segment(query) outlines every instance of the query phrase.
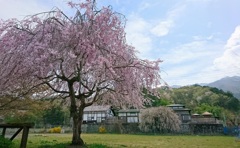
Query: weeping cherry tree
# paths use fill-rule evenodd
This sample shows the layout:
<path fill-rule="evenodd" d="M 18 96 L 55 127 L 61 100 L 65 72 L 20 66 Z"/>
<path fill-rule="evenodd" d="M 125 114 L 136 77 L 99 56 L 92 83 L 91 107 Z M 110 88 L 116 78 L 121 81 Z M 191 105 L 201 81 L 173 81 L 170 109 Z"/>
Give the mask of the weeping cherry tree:
<path fill-rule="evenodd" d="M 84 108 L 92 105 L 96 102 L 104 104 L 112 104 L 122 106 L 126 106 L 141 107 L 145 100 L 142 94 L 143 87 L 149 90 L 157 87 L 160 83 L 159 66 L 160 60 L 154 61 L 142 60 L 137 57 L 134 48 L 126 43 L 126 34 L 124 30 L 126 21 L 124 16 L 112 10 L 111 7 L 104 7 L 97 9 L 95 0 L 87 0 L 84 2 L 76 3 L 68 2 L 69 6 L 76 11 L 75 15 L 69 16 L 57 8 L 48 12 L 39 13 L 35 15 L 29 16 L 21 20 L 14 19 L 0 20 L 0 97 L 8 95 L 23 97 L 26 94 L 57 96 L 62 99 L 68 101 L 70 105 L 70 112 L 73 119 L 73 130 L 72 145 L 76 145 L 85 146 L 81 136 L 81 129 Z"/>
<path fill-rule="evenodd" d="M 141 122 L 140 125 L 140 129 L 145 132 L 163 133 L 176 132 L 180 130 L 181 121 L 176 113 L 170 108 L 162 106 L 158 107 L 155 107 L 149 108 L 142 110 L 140 117 Z"/>

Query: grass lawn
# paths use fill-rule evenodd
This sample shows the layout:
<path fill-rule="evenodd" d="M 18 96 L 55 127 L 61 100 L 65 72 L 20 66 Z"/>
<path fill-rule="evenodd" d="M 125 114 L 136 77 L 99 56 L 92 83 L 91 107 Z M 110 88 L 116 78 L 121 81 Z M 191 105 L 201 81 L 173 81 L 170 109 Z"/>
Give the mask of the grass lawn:
<path fill-rule="evenodd" d="M 137 135 L 115 134 L 83 134 L 82 136 L 84 141 L 91 147 L 98 148 L 106 148 L 104 147 L 113 148 L 126 148 L 124 147 L 131 148 L 240 148 L 240 142 L 235 142 L 235 137 L 225 136 L 173 136 L 151 135 Z M 27 148 L 35 148 L 39 147 L 44 148 L 50 147 L 57 148 L 61 147 L 64 148 L 71 140 L 72 134 L 29 134 Z M 15 147 L 19 147 L 20 143 L 20 136 L 14 142 Z"/>

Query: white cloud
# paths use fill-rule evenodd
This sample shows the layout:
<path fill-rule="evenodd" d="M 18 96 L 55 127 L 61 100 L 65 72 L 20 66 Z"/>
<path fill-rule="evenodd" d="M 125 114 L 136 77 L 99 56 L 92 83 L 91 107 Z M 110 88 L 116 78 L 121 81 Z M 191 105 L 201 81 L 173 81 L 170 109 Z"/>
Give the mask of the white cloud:
<path fill-rule="evenodd" d="M 0 0 L 1 5 L 0 14 L 0 18 L 4 19 L 13 18 L 17 18 L 21 19 L 28 15 L 37 13 L 43 11 L 47 10 L 47 7 L 43 6 L 44 5 L 39 5 L 37 1 L 31 0 L 20 1 L 16 0 L 10 0 L 4 1 L 6 0 Z"/>
<path fill-rule="evenodd" d="M 70 7 L 68 7 L 67 2 L 66 0 L 53 0 L 49 1 L 43 0 L 45 1 L 35 0 L 6 0 L 0 0 L 0 18 L 5 20 L 11 18 L 23 19 L 25 17 L 29 15 L 37 14 L 38 13 L 52 10 L 55 7 L 57 7 L 63 10 L 69 10 Z"/>
<path fill-rule="evenodd" d="M 218 41 L 212 40 L 208 40 L 207 37 L 203 38 L 203 37 L 197 39 L 199 40 L 194 40 L 191 42 L 183 44 L 169 50 L 168 49 L 168 53 L 162 56 L 163 61 L 162 67 L 164 71 L 163 76 L 169 85 L 186 85 L 196 83 L 202 83 L 211 82 L 215 80 L 222 77 L 223 76 L 219 74 L 217 70 L 213 68 L 213 61 L 216 57 L 220 56 L 223 51 L 224 43 Z"/>
<path fill-rule="evenodd" d="M 215 37 L 213 35 L 207 36 L 203 36 L 195 35 L 197 36 L 193 36 L 193 40 L 198 41 L 211 40 Z"/>
<path fill-rule="evenodd" d="M 169 18 L 176 19 L 178 17 L 179 17 L 180 14 L 186 9 L 187 5 L 185 3 L 181 3 L 179 4 L 178 4 L 171 10 L 167 13 L 167 17 Z"/>
<path fill-rule="evenodd" d="M 170 29 L 174 27 L 175 23 L 175 21 L 179 16 L 180 13 L 185 9 L 185 5 L 184 4 L 180 4 L 175 7 L 167 12 L 166 14 L 166 18 L 164 19 L 152 20 L 146 20 L 136 14 L 133 14 L 128 17 L 127 26 L 126 25 L 127 39 L 128 43 L 132 44 L 140 53 L 139 56 L 142 58 L 150 58 L 151 52 L 153 45 L 153 41 L 156 36 L 159 37 L 169 34 Z M 150 7 L 154 5 L 151 4 L 146 2 L 142 2 L 139 8 L 141 11 Z"/>
<path fill-rule="evenodd" d="M 152 5 L 150 3 L 146 2 L 142 2 L 140 5 L 139 10 L 142 11 L 150 7 Z"/>
<path fill-rule="evenodd" d="M 164 63 L 163 64 L 163 68 L 166 67 L 165 72 L 168 74 L 163 74 L 163 76 L 170 85 L 177 84 L 183 85 L 187 85 L 195 83 L 207 83 L 212 82 L 221 78 L 228 76 L 233 76 L 240 75 L 240 25 L 235 28 L 235 30 L 225 44 L 221 42 L 214 40 L 212 36 L 206 37 L 199 36 L 195 36 L 193 41 L 189 43 L 181 45 L 172 49 L 168 54 L 163 56 Z"/>
<path fill-rule="evenodd" d="M 217 45 L 221 43 L 211 43 L 210 41 L 204 40 L 200 40 L 202 41 L 194 41 L 180 45 L 170 50 L 169 50 L 168 54 L 163 56 L 164 60 L 166 59 L 166 62 L 168 62 L 168 64 L 176 64 L 187 63 L 193 61 L 200 61 L 206 57 L 210 58 L 211 57 L 216 57 L 219 52 L 219 48 L 221 48 L 221 45 Z"/>
<path fill-rule="evenodd" d="M 222 71 L 226 71 L 231 72 L 230 76 L 235 75 L 240 75 L 240 25 L 236 27 L 234 32 L 232 34 L 228 40 L 225 46 L 225 51 L 222 56 L 219 57 L 215 59 L 214 64 L 215 68 Z"/>
<path fill-rule="evenodd" d="M 134 14 L 132 14 L 128 19 L 126 29 L 127 31 L 138 32 L 143 32 L 147 27 L 148 29 L 148 25 L 150 25 L 142 18 Z"/>
<path fill-rule="evenodd" d="M 231 36 L 228 40 L 226 46 L 227 49 L 231 49 L 232 48 L 240 45 L 240 25 L 236 27 L 234 32 L 233 32 Z"/>
<path fill-rule="evenodd" d="M 172 29 L 175 25 L 175 21 L 177 18 L 185 8 L 186 6 L 183 4 L 179 5 L 177 5 L 174 9 L 170 10 L 167 14 L 167 17 L 163 20 L 159 21 L 151 30 L 151 32 L 152 34 L 157 36 L 160 37 L 164 36 L 168 34 L 169 34 L 171 28 Z"/>
<path fill-rule="evenodd" d="M 160 37 L 163 36 L 167 35 L 169 32 L 170 28 L 174 26 L 174 24 L 172 20 L 165 20 L 167 21 L 162 21 L 153 28 L 151 29 L 151 33 L 155 35 Z"/>
<path fill-rule="evenodd" d="M 152 46 L 152 40 L 150 36 L 148 35 L 148 31 L 149 25 L 145 20 L 133 14 L 133 15 L 129 17 L 129 19 L 127 23 L 126 30 L 127 35 L 126 36 L 128 43 L 135 47 L 140 53 L 140 55 L 142 58 L 146 58 L 146 54 L 151 50 Z"/>

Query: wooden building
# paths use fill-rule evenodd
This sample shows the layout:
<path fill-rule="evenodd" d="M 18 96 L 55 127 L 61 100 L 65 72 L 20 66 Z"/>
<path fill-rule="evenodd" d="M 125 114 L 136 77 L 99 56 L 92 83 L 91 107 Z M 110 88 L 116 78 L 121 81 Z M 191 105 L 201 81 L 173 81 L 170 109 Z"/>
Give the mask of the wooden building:
<path fill-rule="evenodd" d="M 173 109 L 175 113 L 179 116 L 179 118 L 182 122 L 183 123 L 187 123 L 191 121 L 191 110 L 187 108 L 185 108 L 185 106 L 181 104 L 170 104 L 172 105 L 167 105 L 167 107 L 169 107 Z"/>
<path fill-rule="evenodd" d="M 118 113 L 119 120 L 120 118 L 122 122 L 125 123 L 138 123 L 140 122 L 139 113 L 140 115 L 140 110 L 138 109 L 127 109 L 123 110 L 119 110 Z"/>
<path fill-rule="evenodd" d="M 201 114 L 193 114 L 192 117 L 191 123 L 202 124 L 222 124 L 222 121 L 218 119 L 219 118 L 213 116 L 212 114 L 213 113 L 205 112 Z"/>
<path fill-rule="evenodd" d="M 113 117 L 114 115 L 110 105 L 105 105 L 107 106 L 90 106 L 85 108 L 84 111 L 83 119 L 83 123 L 102 123 L 108 119 L 109 118 Z"/>

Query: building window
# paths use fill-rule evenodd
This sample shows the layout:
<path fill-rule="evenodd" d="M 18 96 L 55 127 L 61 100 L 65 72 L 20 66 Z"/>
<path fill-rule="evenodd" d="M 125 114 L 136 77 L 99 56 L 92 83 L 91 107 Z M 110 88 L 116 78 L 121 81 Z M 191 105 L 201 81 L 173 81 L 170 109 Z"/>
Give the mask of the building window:
<path fill-rule="evenodd" d="M 97 113 L 97 117 L 101 117 L 101 113 Z"/>
<path fill-rule="evenodd" d="M 132 113 L 127 113 L 127 116 L 137 116 L 137 113 L 135 112 L 130 112 Z"/>
<path fill-rule="evenodd" d="M 130 123 L 138 123 L 138 117 L 127 117 L 127 122 Z"/>
<path fill-rule="evenodd" d="M 103 111 L 102 113 L 102 117 L 105 117 L 106 115 Z"/>
<path fill-rule="evenodd" d="M 101 121 L 101 117 L 97 117 L 97 123 L 101 123 L 102 119 Z"/>
<path fill-rule="evenodd" d="M 182 120 L 191 120 L 190 115 L 183 115 L 182 118 Z"/>
<path fill-rule="evenodd" d="M 126 113 L 119 113 L 118 116 L 126 116 Z"/>

